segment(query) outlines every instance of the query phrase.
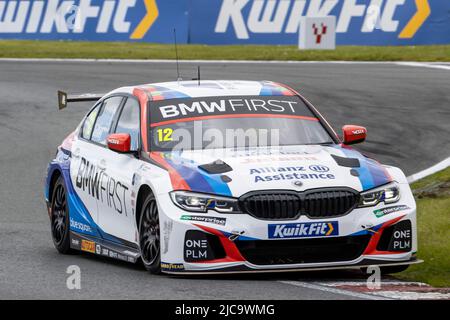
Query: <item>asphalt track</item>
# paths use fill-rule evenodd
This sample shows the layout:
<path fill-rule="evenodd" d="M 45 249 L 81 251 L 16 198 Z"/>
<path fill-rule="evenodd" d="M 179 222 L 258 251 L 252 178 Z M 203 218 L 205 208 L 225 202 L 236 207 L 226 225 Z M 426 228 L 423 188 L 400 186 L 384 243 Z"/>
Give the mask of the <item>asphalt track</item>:
<path fill-rule="evenodd" d="M 59 255 L 53 247 L 43 197 L 44 175 L 48 161 L 52 158 L 59 143 L 78 123 L 88 108 L 88 104 L 74 105 L 62 112 L 57 111 L 56 90 L 63 89 L 73 93 L 88 92 L 105 92 L 124 85 L 172 80 L 176 78 L 175 65 L 166 63 L 46 62 L 26 62 L 0 61 L 0 299 L 51 299 L 55 298 L 72 299 L 259 299 L 358 299 L 367 297 L 334 290 L 322 290 L 317 281 L 346 279 L 364 281 L 364 276 L 351 272 L 303 273 L 279 275 L 236 276 L 197 278 L 176 278 L 165 276 L 152 276 L 139 267 L 83 254 L 68 256 Z M 369 132 L 368 141 L 360 147 L 384 163 L 399 166 L 409 175 L 426 168 L 450 156 L 450 70 L 391 64 L 332 64 L 324 63 L 302 64 L 234 64 L 204 64 L 201 75 L 205 79 L 247 79 L 280 81 L 298 89 L 320 110 L 337 130 L 344 124 L 356 124 L 366 126 Z M 68 290 L 66 286 L 66 267 L 77 264 L 81 269 L 81 290 Z M 181 72 L 186 79 L 196 76 L 196 64 L 181 64 Z"/>

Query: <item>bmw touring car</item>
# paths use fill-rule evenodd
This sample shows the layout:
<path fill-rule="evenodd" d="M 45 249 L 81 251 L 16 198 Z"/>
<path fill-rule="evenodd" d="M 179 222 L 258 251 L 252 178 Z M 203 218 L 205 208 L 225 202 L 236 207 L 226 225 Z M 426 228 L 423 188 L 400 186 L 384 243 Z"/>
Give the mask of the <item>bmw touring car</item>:
<path fill-rule="evenodd" d="M 288 86 L 267 81 L 179 81 L 119 88 L 107 94 L 68 95 L 58 91 L 59 108 L 63 110 L 70 102 L 95 101 L 94 105 L 77 127 L 59 146 L 55 157 L 48 166 L 45 188 L 45 194 L 54 245 L 60 253 L 67 254 L 75 250 L 135 263 L 139 261 L 152 273 L 190 274 L 203 273 L 267 272 L 361 268 L 377 265 L 386 273 L 398 272 L 419 261 L 416 257 L 417 246 L 415 201 L 404 174 L 399 168 L 382 164 L 350 147 L 365 140 L 368 131 L 363 127 L 351 125 L 344 126 L 340 138 L 318 111 L 300 94 Z"/>

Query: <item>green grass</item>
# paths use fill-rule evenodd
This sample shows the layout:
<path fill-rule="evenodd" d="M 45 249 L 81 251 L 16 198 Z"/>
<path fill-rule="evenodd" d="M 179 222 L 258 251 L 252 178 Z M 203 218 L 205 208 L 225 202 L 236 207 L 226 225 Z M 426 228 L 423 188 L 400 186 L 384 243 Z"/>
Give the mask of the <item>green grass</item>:
<path fill-rule="evenodd" d="M 375 61 L 450 61 L 450 45 L 432 46 L 396 46 L 386 47 L 364 46 L 339 46 L 336 50 L 330 51 L 304 50 L 298 50 L 296 46 L 239 45 L 219 46 L 192 45 L 179 45 L 179 53 L 180 59 L 234 60 L 299 60 L 303 61 L 322 60 Z M 2 40 L 0 44 L 0 58 L 83 58 L 106 59 L 174 59 L 175 57 L 173 45 L 151 44 L 147 43 L 105 42 L 42 41 Z"/>
<path fill-rule="evenodd" d="M 404 272 L 397 274 L 396 277 L 407 280 L 424 282 L 437 287 L 450 287 L 450 197 L 449 193 L 450 187 L 450 168 L 447 169 L 417 182 L 412 185 L 413 190 L 418 194 L 416 198 L 417 203 L 418 235 L 419 246 L 418 257 L 426 262 L 421 264 L 412 266 Z"/>
<path fill-rule="evenodd" d="M 414 191 L 415 191 L 428 188 L 434 184 L 450 182 L 450 168 L 447 168 L 447 169 L 440 171 L 437 173 L 428 177 L 422 179 L 416 182 L 411 186 Z"/>

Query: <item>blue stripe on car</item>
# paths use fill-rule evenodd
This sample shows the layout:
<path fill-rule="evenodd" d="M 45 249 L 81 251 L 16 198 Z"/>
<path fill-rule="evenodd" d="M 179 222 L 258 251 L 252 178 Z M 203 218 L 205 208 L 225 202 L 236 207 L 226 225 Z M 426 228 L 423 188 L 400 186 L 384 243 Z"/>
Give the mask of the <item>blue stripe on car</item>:
<path fill-rule="evenodd" d="M 360 153 L 354 150 L 341 147 L 336 145 L 335 147 L 344 153 L 348 157 L 353 158 L 357 158 L 360 163 L 360 168 L 353 168 L 358 171 L 359 175 L 359 179 L 361 183 L 363 191 L 367 190 L 372 189 L 381 185 L 386 184 L 392 181 L 390 177 L 387 174 L 384 168 L 377 162 L 371 159 L 364 156 Z"/>
<path fill-rule="evenodd" d="M 199 169 L 197 163 L 192 160 L 182 158 L 180 153 L 167 153 L 163 155 L 165 160 L 180 174 L 190 187 L 192 191 L 198 192 L 209 193 L 225 196 L 232 196 L 230 188 L 221 178 L 221 174 L 209 174 Z"/>

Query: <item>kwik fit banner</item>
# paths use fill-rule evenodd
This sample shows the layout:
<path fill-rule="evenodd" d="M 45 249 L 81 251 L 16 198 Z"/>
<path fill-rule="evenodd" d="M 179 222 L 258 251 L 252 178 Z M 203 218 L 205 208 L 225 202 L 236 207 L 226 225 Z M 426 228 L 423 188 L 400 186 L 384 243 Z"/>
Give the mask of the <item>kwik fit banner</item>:
<path fill-rule="evenodd" d="M 177 37 L 180 43 L 186 43 L 188 38 L 188 7 L 189 1 L 185 0 L 65 0 L 42 0 L 24 1 L 0 1 L 0 38 L 7 39 L 40 39 L 47 40 L 62 39 L 100 41 L 141 41 L 165 43 L 173 42 L 174 36 L 173 29 L 177 29 Z"/>
<path fill-rule="evenodd" d="M 444 0 L 191 0 L 29 0 L 9 1 L 0 1 L 0 39 L 62 39 L 100 41 L 139 41 L 163 43 L 171 43 L 173 39 L 173 30 L 177 29 L 177 35 L 179 43 L 227 44 L 297 44 L 301 16 L 336 16 L 337 24 L 337 45 L 402 45 L 443 44 L 450 43 L 450 0 Z"/>

